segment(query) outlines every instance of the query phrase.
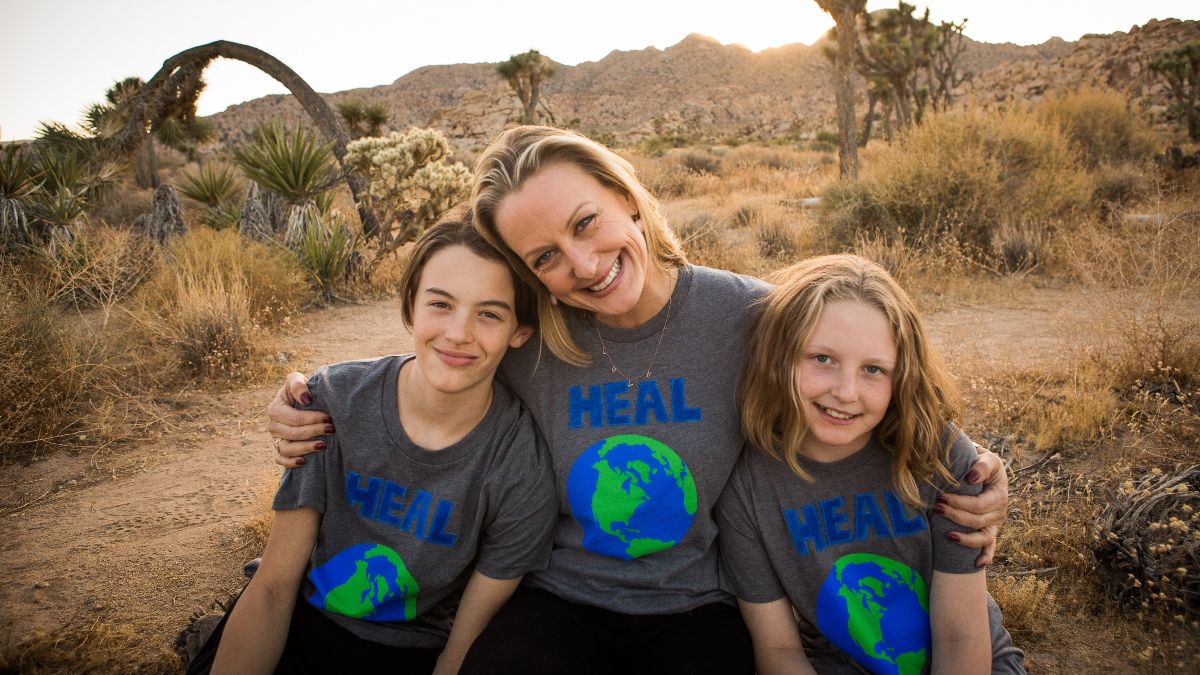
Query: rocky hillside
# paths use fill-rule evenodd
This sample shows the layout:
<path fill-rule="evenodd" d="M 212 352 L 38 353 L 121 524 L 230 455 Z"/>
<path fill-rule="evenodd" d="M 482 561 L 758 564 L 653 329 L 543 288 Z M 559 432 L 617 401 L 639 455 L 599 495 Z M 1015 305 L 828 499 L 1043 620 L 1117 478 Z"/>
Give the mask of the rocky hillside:
<path fill-rule="evenodd" d="M 830 68 L 817 45 L 791 45 L 755 52 L 695 34 L 664 50 L 614 51 L 602 59 L 573 66 L 556 65 L 556 74 L 543 85 L 545 120 L 621 144 L 684 127 L 718 135 L 807 135 L 833 126 L 834 102 Z M 959 91 L 963 104 L 988 106 L 1038 98 L 1046 93 L 1084 83 L 1111 86 L 1143 100 L 1150 109 L 1166 104 L 1161 88 L 1146 77 L 1146 64 L 1159 50 L 1200 38 L 1200 22 L 1170 19 L 1108 35 L 1089 35 L 1073 43 L 1056 38 L 1035 46 L 970 42 L 961 59 L 974 78 Z M 414 125 L 437 127 L 450 136 L 463 155 L 473 154 L 520 115 L 520 105 L 494 73 L 493 64 L 458 64 L 419 68 L 388 85 L 326 94 L 331 103 L 350 98 L 384 102 L 390 109 L 393 129 Z M 237 142 L 265 119 L 299 120 L 302 112 L 291 96 L 268 96 L 231 107 L 215 116 L 222 143 Z"/>

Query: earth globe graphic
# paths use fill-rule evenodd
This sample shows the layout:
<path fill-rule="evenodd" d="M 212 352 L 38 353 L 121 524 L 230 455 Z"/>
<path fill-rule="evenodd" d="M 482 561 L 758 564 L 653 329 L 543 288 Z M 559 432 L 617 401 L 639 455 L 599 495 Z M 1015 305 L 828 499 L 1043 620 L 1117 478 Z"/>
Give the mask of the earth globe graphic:
<path fill-rule="evenodd" d="M 392 549 L 381 544 L 365 543 L 346 548 L 309 573 L 309 579 L 316 589 L 307 601 L 315 607 L 346 616 L 371 621 L 410 621 L 416 617 L 416 602 L 419 591 L 419 585 L 406 568 L 400 556 Z"/>
<path fill-rule="evenodd" d="M 819 590 L 817 606 L 817 625 L 824 636 L 873 673 L 920 674 L 929 660 L 930 634 L 927 584 L 920 574 L 906 565 L 886 557 L 857 552 L 838 559 Z"/>
<path fill-rule="evenodd" d="M 583 452 L 573 465 L 567 480 L 567 495 L 572 514 L 583 530 L 583 546 L 590 551 L 616 558 L 630 560 L 672 547 L 682 539 L 692 524 L 697 508 L 697 492 L 692 474 L 679 456 L 669 447 L 655 439 L 639 435 L 615 435 L 599 441 Z"/>

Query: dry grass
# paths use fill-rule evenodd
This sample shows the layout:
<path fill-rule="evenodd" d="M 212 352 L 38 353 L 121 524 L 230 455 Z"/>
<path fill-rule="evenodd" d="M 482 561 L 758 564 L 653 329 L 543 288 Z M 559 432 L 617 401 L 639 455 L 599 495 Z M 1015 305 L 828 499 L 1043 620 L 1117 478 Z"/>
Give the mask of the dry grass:
<path fill-rule="evenodd" d="M 39 631 L 32 636 L 19 642 L 7 642 L 0 646 L 0 673 L 21 673 L 31 675 L 58 673 L 169 673 L 180 671 L 180 662 L 172 655 L 164 655 L 161 661 L 147 663 L 136 629 L 133 625 L 116 622 L 102 614 L 86 618 L 75 617 L 63 625 L 49 631 Z"/>

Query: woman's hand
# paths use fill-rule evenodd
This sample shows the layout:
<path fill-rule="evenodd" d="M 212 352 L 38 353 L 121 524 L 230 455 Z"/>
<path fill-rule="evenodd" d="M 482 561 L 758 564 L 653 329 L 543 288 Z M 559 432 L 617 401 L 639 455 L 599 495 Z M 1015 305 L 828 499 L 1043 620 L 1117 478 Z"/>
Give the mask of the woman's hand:
<path fill-rule="evenodd" d="M 980 447 L 980 456 L 966 477 L 967 482 L 973 484 L 983 483 L 985 489 L 977 496 L 943 494 L 938 497 L 939 504 L 934 508 L 957 524 L 976 530 L 970 533 L 951 532 L 949 538 L 962 546 L 983 549 L 975 562 L 977 567 L 982 567 L 993 562 L 998 532 L 1007 515 L 1008 495 L 1008 479 L 1005 464 L 995 453 Z"/>
<path fill-rule="evenodd" d="M 307 378 L 303 373 L 293 372 L 288 375 L 286 383 L 278 392 L 275 398 L 266 408 L 266 414 L 269 420 L 267 427 L 269 433 L 275 440 L 276 453 L 275 462 L 289 469 L 305 463 L 304 455 L 325 449 L 325 441 L 315 440 L 317 436 L 334 434 L 335 430 L 331 417 L 323 411 L 302 411 L 292 407 L 298 402 L 304 405 L 311 404 L 311 399 L 307 384 Z"/>

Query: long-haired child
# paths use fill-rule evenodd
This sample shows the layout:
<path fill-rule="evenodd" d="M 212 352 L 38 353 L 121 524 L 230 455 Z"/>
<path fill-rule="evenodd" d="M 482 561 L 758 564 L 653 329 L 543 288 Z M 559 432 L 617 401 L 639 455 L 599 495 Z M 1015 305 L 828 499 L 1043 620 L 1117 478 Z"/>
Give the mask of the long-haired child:
<path fill-rule="evenodd" d="M 742 388 L 743 424 L 749 444 L 718 506 L 723 576 L 736 596 L 752 636 L 759 673 L 847 672 L 908 673 L 1023 673 L 1023 654 L 1014 646 L 987 591 L 984 572 L 973 564 L 978 551 L 954 544 L 959 527 L 941 515 L 940 492 L 977 493 L 964 479 L 977 455 L 973 445 L 955 426 L 961 415 L 956 390 L 931 348 L 916 307 L 896 282 L 879 266 L 857 256 L 843 255 L 808 259 L 780 273 L 755 325 L 748 372 Z"/>

